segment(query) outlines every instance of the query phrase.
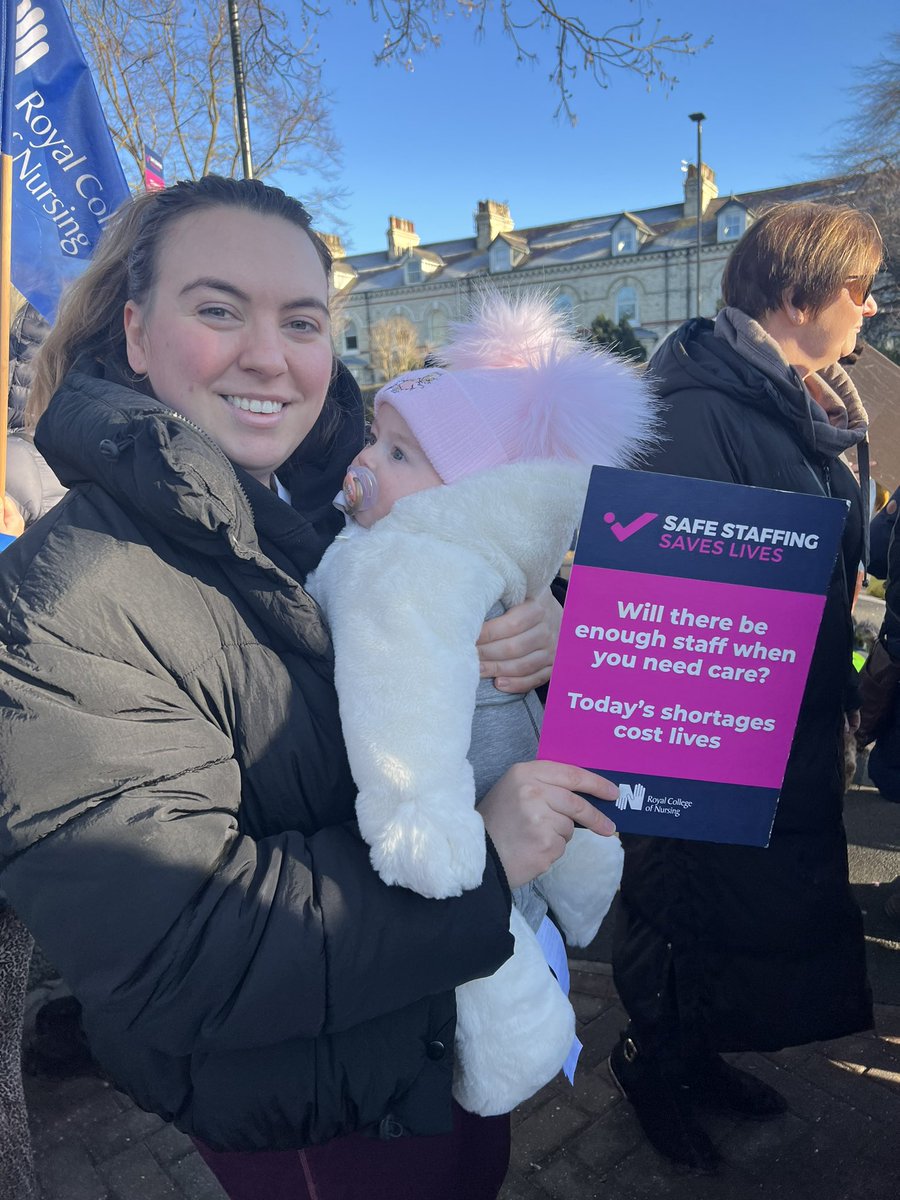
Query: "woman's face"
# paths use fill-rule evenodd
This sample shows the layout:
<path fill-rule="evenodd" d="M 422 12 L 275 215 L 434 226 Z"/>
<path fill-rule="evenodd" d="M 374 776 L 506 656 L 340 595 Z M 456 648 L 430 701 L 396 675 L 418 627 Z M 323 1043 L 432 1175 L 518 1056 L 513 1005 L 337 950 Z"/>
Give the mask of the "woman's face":
<path fill-rule="evenodd" d="M 129 365 L 137 374 L 146 374 L 157 398 L 202 428 L 219 445 L 229 459 L 265 483 L 307 435 L 321 411 L 331 376 L 332 357 L 326 273 L 311 240 L 303 230 L 283 218 L 220 206 L 183 217 L 167 233 L 158 250 L 155 283 L 147 303 L 127 302 L 124 317 Z"/>
<path fill-rule="evenodd" d="M 796 339 L 804 354 L 804 366 L 811 373 L 836 362 L 853 350 L 864 320 L 877 313 L 877 305 L 871 294 L 858 304 L 869 278 L 848 277 L 837 296 L 815 315 L 808 310 L 802 314 L 804 322 L 797 327 Z"/>

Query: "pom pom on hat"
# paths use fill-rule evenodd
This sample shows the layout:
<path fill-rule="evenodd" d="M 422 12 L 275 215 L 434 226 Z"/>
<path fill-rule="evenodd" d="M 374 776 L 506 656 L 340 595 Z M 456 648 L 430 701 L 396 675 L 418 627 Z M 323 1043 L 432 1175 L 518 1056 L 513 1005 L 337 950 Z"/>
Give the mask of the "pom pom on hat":
<path fill-rule="evenodd" d="M 400 413 L 445 484 L 477 471 L 512 462 L 553 459 L 592 465 L 629 466 L 653 441 L 656 403 L 644 373 L 630 363 L 573 336 L 545 293 L 525 292 L 511 298 L 493 289 L 482 295 L 470 320 L 453 326 L 451 341 L 438 357 L 447 365 L 407 373 L 385 385 L 375 397 L 375 411 L 387 401 Z"/>

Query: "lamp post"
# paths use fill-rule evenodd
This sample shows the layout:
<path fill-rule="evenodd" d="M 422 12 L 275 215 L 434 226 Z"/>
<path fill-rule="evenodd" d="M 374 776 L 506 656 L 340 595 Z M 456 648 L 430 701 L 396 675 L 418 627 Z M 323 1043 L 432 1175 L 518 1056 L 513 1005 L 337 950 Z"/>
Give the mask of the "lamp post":
<path fill-rule="evenodd" d="M 697 124 L 697 154 L 696 175 L 697 197 L 696 232 L 696 276 L 695 301 L 696 315 L 700 317 L 700 279 L 701 257 L 702 219 L 702 180 L 701 176 L 702 164 L 702 122 L 707 118 L 703 112 L 696 112 L 689 115 L 689 119 Z"/>
<path fill-rule="evenodd" d="M 253 179 L 253 172 L 249 122 L 247 106 L 239 23 L 238 0 L 228 0 L 229 29 L 234 72 L 236 121 L 242 159 L 243 175 L 244 179 Z"/>

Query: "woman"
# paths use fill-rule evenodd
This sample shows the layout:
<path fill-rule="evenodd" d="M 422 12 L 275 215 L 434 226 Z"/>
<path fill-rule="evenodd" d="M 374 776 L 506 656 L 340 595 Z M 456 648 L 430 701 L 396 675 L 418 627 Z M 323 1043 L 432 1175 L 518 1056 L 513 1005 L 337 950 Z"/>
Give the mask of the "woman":
<path fill-rule="evenodd" d="M 665 405 L 662 447 L 649 460 L 653 471 L 845 499 L 850 506 L 838 562 L 833 573 L 768 849 L 628 836 L 614 961 L 615 981 L 631 1022 L 610 1058 L 610 1069 L 656 1149 L 677 1163 L 712 1172 L 720 1156 L 695 1115 L 701 1105 L 757 1118 L 777 1115 L 787 1107 L 778 1092 L 719 1058 L 720 1051 L 770 1050 L 869 1029 L 872 1022 L 861 917 L 850 890 L 842 814 L 844 729 L 855 722 L 850 607 L 862 552 L 862 513 L 859 486 L 839 455 L 866 439 L 866 416 L 855 390 L 837 360 L 852 348 L 864 320 L 877 310 L 869 290 L 882 258 L 881 238 L 871 217 L 856 210 L 802 202 L 777 206 L 756 220 L 732 252 L 721 282 L 725 306 L 715 320 L 690 320 L 662 344 L 651 365 Z"/>
<path fill-rule="evenodd" d="M 431 901 L 379 881 L 353 823 L 354 795 L 340 734 L 330 644 L 318 610 L 300 585 L 329 540 L 320 497 L 337 491 L 350 442 L 361 443 L 358 409 L 322 413 L 333 367 L 328 310 L 328 255 L 300 204 L 257 182 L 207 178 L 142 196 L 119 211 L 89 269 L 71 290 L 40 358 L 34 403 L 54 392 L 35 442 L 70 492 L 63 501 L 4 554 L 0 583 L 4 627 L 0 655 L 0 782 L 4 795 L 1 882 L 18 912 L 79 997 L 95 1056 L 131 1097 L 191 1134 L 234 1200 L 331 1195 L 486 1200 L 499 1190 L 508 1154 L 508 1122 L 473 1118 L 450 1106 L 455 985 L 495 970 L 509 954 L 509 889 L 540 873 L 561 853 L 576 821 L 607 832 L 610 824 L 569 788 L 607 797 L 616 791 L 607 781 L 559 764 L 520 764 L 505 774 L 481 805 L 490 853 L 481 885 L 455 900 Z M 295 511 L 313 445 L 309 515 Z M 526 671 L 537 654 L 525 635 Z M 516 659 L 523 642 L 501 638 Z"/>

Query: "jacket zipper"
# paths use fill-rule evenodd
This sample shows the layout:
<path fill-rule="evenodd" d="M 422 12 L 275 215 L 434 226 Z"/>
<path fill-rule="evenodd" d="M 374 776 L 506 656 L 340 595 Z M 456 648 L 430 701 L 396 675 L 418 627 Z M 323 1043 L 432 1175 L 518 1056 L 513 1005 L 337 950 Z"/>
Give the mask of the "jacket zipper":
<path fill-rule="evenodd" d="M 171 408 L 163 411 L 169 416 L 183 423 L 199 435 L 218 455 L 227 465 L 233 476 L 236 487 L 249 509 L 255 525 L 255 516 L 252 503 L 234 469 L 233 465 L 219 445 L 215 442 L 207 432 L 184 415 Z"/>

